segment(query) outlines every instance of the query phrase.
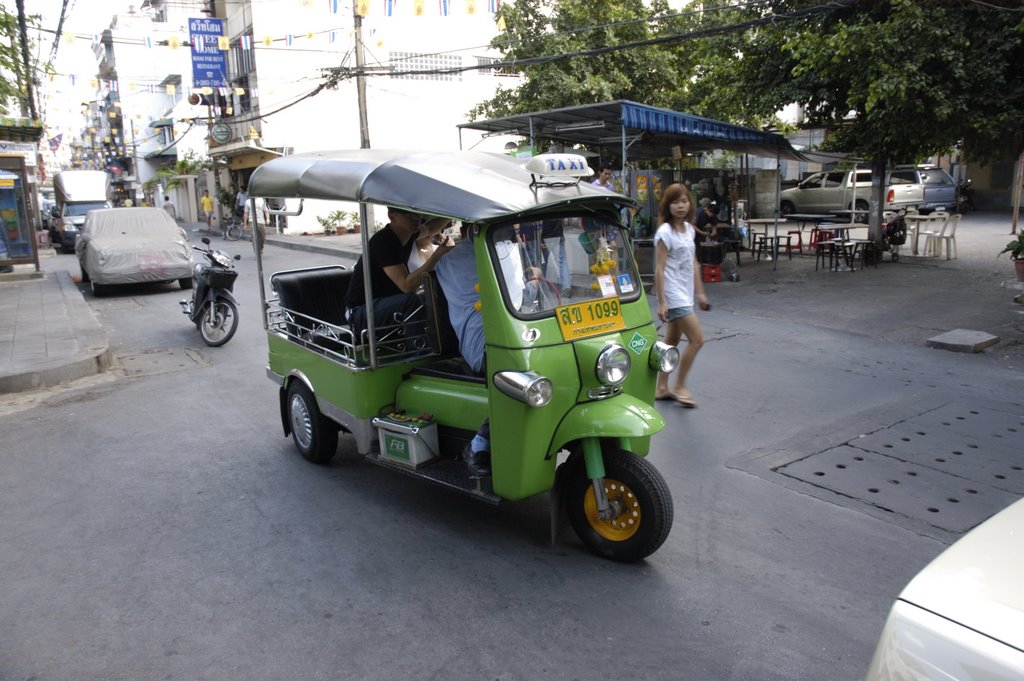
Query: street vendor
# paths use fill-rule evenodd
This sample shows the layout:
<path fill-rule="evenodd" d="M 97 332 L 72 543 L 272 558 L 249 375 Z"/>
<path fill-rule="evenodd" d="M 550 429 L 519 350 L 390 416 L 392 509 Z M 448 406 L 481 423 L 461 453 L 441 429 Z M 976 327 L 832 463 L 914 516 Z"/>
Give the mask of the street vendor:
<path fill-rule="evenodd" d="M 719 222 L 718 213 L 718 206 L 708 198 L 703 198 L 700 202 L 700 208 L 697 210 L 694 237 L 695 241 L 706 240 L 714 240 Z"/>

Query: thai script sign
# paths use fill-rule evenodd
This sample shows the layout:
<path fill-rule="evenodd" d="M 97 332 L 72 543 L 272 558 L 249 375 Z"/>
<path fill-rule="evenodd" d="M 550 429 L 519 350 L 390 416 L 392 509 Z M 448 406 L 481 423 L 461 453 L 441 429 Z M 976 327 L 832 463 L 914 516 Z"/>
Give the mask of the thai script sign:
<path fill-rule="evenodd" d="M 227 87 L 227 69 L 225 52 L 220 49 L 219 41 L 223 33 L 223 20 L 216 18 L 189 18 L 189 26 L 193 72 L 193 87 Z"/>

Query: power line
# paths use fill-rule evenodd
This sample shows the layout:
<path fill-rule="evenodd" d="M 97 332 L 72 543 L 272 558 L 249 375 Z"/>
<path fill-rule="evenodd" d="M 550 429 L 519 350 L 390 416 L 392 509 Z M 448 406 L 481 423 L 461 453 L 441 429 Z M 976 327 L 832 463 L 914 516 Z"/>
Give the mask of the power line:
<path fill-rule="evenodd" d="M 560 61 L 573 58 L 597 55 L 637 48 L 729 33 L 783 21 L 791 21 L 831 10 L 851 7 L 860 0 L 833 0 L 825 4 L 781 14 L 774 14 L 734 24 L 617 45 L 533 58 L 447 68 L 396 70 L 380 71 L 375 68 L 356 69 L 344 67 L 324 69 L 327 74 L 326 80 L 311 91 L 292 102 L 274 110 L 243 118 L 234 118 L 234 123 L 246 123 L 266 118 L 296 105 L 319 94 L 323 90 L 336 87 L 341 80 L 354 78 L 361 73 L 365 75 L 448 75 L 482 69 L 512 68 Z"/>
<path fill-rule="evenodd" d="M 666 44 L 742 31 L 760 26 L 799 19 L 815 14 L 854 6 L 860 0 L 833 0 L 828 3 L 786 13 L 770 15 L 738 23 L 692 31 L 687 33 L 662 36 L 638 41 L 551 55 L 465 66 L 424 69 L 390 70 L 383 72 L 376 70 L 362 70 L 339 67 L 331 70 L 340 79 L 347 79 L 362 75 L 386 75 L 390 76 L 421 75 L 451 75 L 474 70 L 507 68 L 518 69 L 523 67 L 555 62 L 580 57 L 589 57 L 644 47 Z"/>
<path fill-rule="evenodd" d="M 985 2 L 982 0 L 968 0 L 972 3 L 1000 11 L 1015 12 L 1024 12 L 1024 7 L 1008 7 Z"/>

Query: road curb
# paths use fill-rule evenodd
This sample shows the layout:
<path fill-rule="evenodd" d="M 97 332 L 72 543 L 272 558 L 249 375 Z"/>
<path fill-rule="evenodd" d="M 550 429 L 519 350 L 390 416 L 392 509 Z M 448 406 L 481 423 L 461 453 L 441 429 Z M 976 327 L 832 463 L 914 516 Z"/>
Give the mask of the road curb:
<path fill-rule="evenodd" d="M 66 311 L 73 336 L 77 338 L 80 349 L 71 357 L 44 360 L 36 364 L 30 369 L 0 376 L 0 394 L 20 392 L 53 386 L 103 372 L 110 368 L 113 356 L 107 336 L 67 271 L 58 271 L 46 276 L 54 278 L 58 285 L 59 295 Z"/>
<path fill-rule="evenodd" d="M 285 237 L 269 235 L 266 238 L 266 244 L 288 249 L 349 258 L 354 260 L 360 258 L 360 251 L 336 245 L 322 245 L 314 243 L 310 243 L 311 239 L 304 239 L 300 237 Z"/>

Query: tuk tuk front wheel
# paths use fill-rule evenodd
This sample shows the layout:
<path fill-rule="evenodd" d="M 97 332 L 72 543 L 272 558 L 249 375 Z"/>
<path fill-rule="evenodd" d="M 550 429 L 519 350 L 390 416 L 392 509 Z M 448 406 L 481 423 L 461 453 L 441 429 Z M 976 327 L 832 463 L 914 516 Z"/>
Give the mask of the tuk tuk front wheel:
<path fill-rule="evenodd" d="M 321 414 L 314 397 L 305 384 L 298 380 L 293 380 L 289 386 L 286 400 L 288 421 L 294 443 L 303 458 L 313 463 L 322 465 L 330 462 L 337 450 L 338 434 L 338 426 L 332 421 Z"/>
<path fill-rule="evenodd" d="M 575 452 L 566 463 L 563 492 L 570 523 L 580 540 L 591 550 L 601 556 L 621 562 L 633 562 L 643 559 L 658 549 L 667 537 L 672 526 L 674 510 L 671 494 L 665 481 L 655 467 L 644 459 L 628 451 L 605 447 L 603 454 L 605 471 L 604 488 L 614 515 L 606 520 L 600 517 L 592 481 L 587 478 L 585 462 L 581 452 Z"/>

